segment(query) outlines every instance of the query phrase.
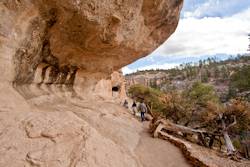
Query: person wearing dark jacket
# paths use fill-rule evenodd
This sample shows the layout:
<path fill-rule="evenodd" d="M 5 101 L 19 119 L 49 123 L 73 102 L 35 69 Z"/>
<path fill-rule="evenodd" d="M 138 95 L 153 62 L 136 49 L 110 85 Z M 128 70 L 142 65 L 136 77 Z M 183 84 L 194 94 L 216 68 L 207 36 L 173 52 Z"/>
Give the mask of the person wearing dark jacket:
<path fill-rule="evenodd" d="M 136 103 L 137 102 L 133 101 L 132 108 L 133 115 L 136 115 L 137 107 Z"/>
<path fill-rule="evenodd" d="M 126 98 L 123 104 L 124 107 L 127 108 L 128 108 L 128 102 Z"/>

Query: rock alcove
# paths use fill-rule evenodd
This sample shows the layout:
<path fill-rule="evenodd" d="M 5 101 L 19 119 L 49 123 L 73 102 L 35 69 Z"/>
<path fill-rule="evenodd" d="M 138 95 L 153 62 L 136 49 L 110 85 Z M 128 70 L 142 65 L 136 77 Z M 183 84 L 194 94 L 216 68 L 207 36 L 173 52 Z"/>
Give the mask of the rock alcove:
<path fill-rule="evenodd" d="M 0 68 L 2 72 L 1 81 L 14 83 L 17 86 L 31 84 L 45 84 L 49 85 L 53 84 L 70 86 L 78 89 L 80 94 L 85 94 L 89 93 L 93 94 L 99 82 L 102 81 L 103 89 L 108 87 L 106 80 L 110 80 L 113 72 L 141 57 L 145 56 L 165 41 L 174 31 L 177 25 L 182 4 L 182 0 L 141 0 L 135 1 L 129 0 L 123 1 L 119 0 L 105 1 L 85 0 L 87 1 L 73 0 L 62 1 L 50 0 L 38 0 L 34 1 L 30 0 L 21 1 L 17 0 L 4 0 L 0 2 L 1 15 L 0 26 L 0 51 L 1 61 Z M 110 88 L 103 94 L 111 93 Z"/>

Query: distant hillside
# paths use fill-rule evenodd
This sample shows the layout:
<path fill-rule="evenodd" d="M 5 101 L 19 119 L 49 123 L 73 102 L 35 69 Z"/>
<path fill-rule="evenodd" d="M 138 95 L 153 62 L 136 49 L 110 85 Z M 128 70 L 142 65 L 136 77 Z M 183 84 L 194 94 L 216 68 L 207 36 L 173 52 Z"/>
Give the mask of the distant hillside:
<path fill-rule="evenodd" d="M 222 101 L 226 101 L 232 97 L 243 96 L 250 99 L 250 55 L 244 55 L 242 56 L 233 57 L 227 60 L 223 61 L 218 61 L 214 58 L 209 58 L 203 61 L 199 61 L 199 63 L 191 63 L 181 64 L 179 67 L 167 70 L 151 70 L 139 71 L 135 73 L 129 74 L 125 76 L 127 84 L 127 89 L 131 86 L 136 84 L 140 84 L 165 91 L 177 90 L 181 91 L 191 86 L 194 82 L 198 81 L 212 85 L 213 85 L 217 93 Z"/>

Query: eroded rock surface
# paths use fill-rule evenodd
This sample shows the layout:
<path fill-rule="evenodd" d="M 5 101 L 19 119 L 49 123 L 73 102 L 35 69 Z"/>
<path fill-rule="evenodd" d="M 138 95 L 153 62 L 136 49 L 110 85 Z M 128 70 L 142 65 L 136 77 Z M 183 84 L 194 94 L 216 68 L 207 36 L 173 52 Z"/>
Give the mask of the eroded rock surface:
<path fill-rule="evenodd" d="M 1 45 L 0 50 L 2 63 L 1 64 L 1 71 L 4 71 L 2 78 L 21 83 L 31 82 L 34 76 L 34 73 L 38 65 L 42 63 L 47 63 L 55 67 L 55 70 L 63 71 L 73 69 L 77 67 L 87 73 L 89 72 L 94 73 L 98 72 L 110 75 L 113 71 L 117 70 L 141 57 L 145 56 L 152 51 L 167 39 L 174 31 L 177 25 L 182 4 L 182 0 L 159 0 L 155 1 L 149 0 L 140 0 L 136 1 L 130 0 L 113 0 L 109 1 L 89 0 L 68 0 L 64 1 L 48 0 L 38 0 L 34 1 L 30 0 L 21 1 L 17 0 L 4 0 L 0 2 L 0 14 L 1 18 L 0 23 L 0 41 Z M 9 68 L 8 72 L 5 68 Z"/>
<path fill-rule="evenodd" d="M 0 167 L 6 166 L 17 167 L 23 166 L 28 167 L 36 167 L 38 166 L 45 167 L 49 166 L 54 167 L 113 167 L 121 166 L 125 167 L 130 166 L 132 167 L 141 166 L 139 161 L 133 151 L 136 147 L 139 140 L 140 125 L 135 119 L 131 119 L 128 114 L 121 108 L 110 103 L 90 102 L 81 102 L 72 100 L 67 102 L 63 100 L 59 102 L 56 97 L 42 97 L 47 100 L 36 105 L 36 112 L 24 111 L 14 111 L 10 112 L 0 111 L 0 141 L 1 145 L 0 152 Z M 30 103 L 36 103 L 34 98 Z M 124 115 L 122 121 L 119 115 Z M 98 109 L 101 105 L 103 109 Z M 138 127 L 135 130 L 134 126 Z"/>

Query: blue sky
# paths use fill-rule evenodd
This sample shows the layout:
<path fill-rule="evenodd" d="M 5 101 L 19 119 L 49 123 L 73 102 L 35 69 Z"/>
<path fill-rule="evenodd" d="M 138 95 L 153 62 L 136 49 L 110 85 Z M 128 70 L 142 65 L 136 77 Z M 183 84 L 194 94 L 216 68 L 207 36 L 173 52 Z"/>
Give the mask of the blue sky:
<path fill-rule="evenodd" d="M 123 68 L 123 73 L 130 73 L 138 70 L 151 69 L 167 69 L 172 68 L 182 63 L 192 62 L 196 62 L 201 59 L 205 59 L 209 57 L 215 57 L 222 60 L 227 58 L 231 55 L 243 54 L 246 53 L 249 41 L 246 34 L 250 33 L 250 0 L 184 0 L 184 5 L 181 14 L 181 18 L 175 33 L 162 45 L 148 56 L 138 60 L 135 62 Z"/>

